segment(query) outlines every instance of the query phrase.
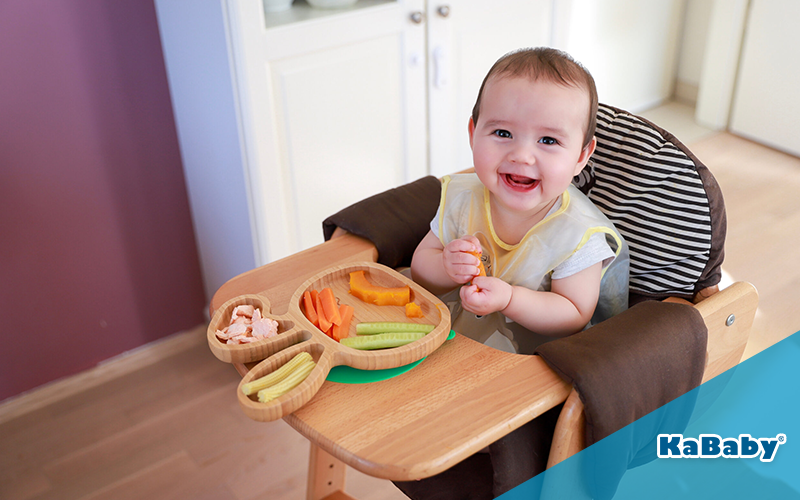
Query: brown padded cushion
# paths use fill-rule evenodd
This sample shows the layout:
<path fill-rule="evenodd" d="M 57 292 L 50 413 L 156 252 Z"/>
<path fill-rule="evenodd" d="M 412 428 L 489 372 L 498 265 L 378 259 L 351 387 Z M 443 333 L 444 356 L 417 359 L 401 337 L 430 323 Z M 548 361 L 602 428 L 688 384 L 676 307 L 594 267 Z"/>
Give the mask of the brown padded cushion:
<path fill-rule="evenodd" d="M 322 221 L 325 241 L 329 240 L 337 227 L 367 239 L 375 245 L 378 252 L 378 262 L 392 268 L 410 265 L 414 250 L 430 229 L 430 221 L 434 218 L 439 206 L 441 191 L 441 181 L 433 176 L 427 176 L 413 182 L 375 195 L 350 206 Z"/>
<path fill-rule="evenodd" d="M 695 164 L 695 168 L 703 183 L 704 188 L 708 197 L 712 228 L 712 239 L 709 257 L 702 275 L 695 288 L 695 292 L 717 285 L 721 280 L 721 268 L 724 257 L 724 246 L 727 229 L 727 220 L 725 206 L 722 192 L 716 180 L 704 163 L 671 133 L 650 122 L 647 122 L 661 133 L 664 138 L 679 149 Z"/>
<path fill-rule="evenodd" d="M 587 447 L 605 438 L 699 386 L 704 372 L 707 343 L 707 328 L 698 310 L 688 304 L 652 301 L 644 301 L 599 324 L 579 333 L 543 344 L 536 351 L 559 375 L 574 385 L 584 405 Z M 618 480 L 631 465 L 640 465 L 645 448 L 651 446 L 658 432 L 681 432 L 687 423 L 694 403 L 673 412 L 643 433 L 641 427 L 635 432 L 628 427 L 631 437 L 622 441 L 631 445 L 626 449 L 615 449 L 615 453 L 600 460 L 589 460 L 591 470 L 587 471 L 590 484 L 602 484 L 598 488 L 616 488 L 616 481 L 609 481 L 610 476 Z M 598 498 L 612 497 L 614 491 L 593 491 Z M 647 453 L 647 460 L 654 458 L 656 453 Z"/>
<path fill-rule="evenodd" d="M 597 116 L 597 147 L 588 165 L 573 181 L 614 224 L 628 243 L 630 250 L 630 282 L 631 304 L 650 298 L 680 297 L 691 300 L 698 291 L 718 284 L 720 280 L 726 230 L 726 214 L 721 190 L 706 166 L 673 135 L 645 119 L 611 106 L 600 104 Z"/>
<path fill-rule="evenodd" d="M 587 447 L 698 386 L 703 376 L 707 343 L 707 329 L 699 312 L 692 305 L 667 302 L 647 301 L 638 304 L 620 314 L 577 334 L 540 345 L 536 351 L 555 371 L 576 388 L 585 406 Z"/>

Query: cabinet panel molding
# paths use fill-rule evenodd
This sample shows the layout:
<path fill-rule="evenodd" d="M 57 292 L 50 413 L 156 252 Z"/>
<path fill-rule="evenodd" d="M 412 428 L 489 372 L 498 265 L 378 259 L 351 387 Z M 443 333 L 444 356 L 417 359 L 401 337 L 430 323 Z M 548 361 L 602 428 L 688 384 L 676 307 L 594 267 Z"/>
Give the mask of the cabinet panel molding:
<path fill-rule="evenodd" d="M 283 174 L 289 181 L 291 199 L 285 213 L 291 214 L 293 246 L 300 249 L 322 243 L 321 221 L 328 216 L 355 202 L 403 183 L 404 175 L 403 111 L 401 102 L 399 41 L 396 37 L 387 36 L 354 45 L 283 60 L 271 65 Z"/>

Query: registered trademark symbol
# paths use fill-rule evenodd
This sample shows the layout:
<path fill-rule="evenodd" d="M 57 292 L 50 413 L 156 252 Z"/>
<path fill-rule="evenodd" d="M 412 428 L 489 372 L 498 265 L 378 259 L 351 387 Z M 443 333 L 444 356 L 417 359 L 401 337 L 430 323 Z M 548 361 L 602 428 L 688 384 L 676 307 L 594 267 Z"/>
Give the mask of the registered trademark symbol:
<path fill-rule="evenodd" d="M 779 436 L 778 434 L 778 441 L 782 443 L 786 441 L 786 436 L 784 434 L 780 434 Z"/>

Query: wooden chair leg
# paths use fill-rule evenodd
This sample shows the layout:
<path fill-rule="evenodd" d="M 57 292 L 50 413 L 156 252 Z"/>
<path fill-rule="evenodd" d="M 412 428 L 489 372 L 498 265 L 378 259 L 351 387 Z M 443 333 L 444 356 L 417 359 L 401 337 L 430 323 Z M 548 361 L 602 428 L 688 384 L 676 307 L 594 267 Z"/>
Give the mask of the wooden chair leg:
<path fill-rule="evenodd" d="M 306 500 L 356 500 L 344 492 L 346 469 L 346 465 L 311 442 Z"/>
<path fill-rule="evenodd" d="M 547 465 L 548 470 L 543 481 L 539 498 L 543 500 L 555 500 L 566 498 L 581 500 L 588 500 L 592 498 L 588 491 L 585 481 L 574 472 L 582 469 L 579 464 L 572 467 L 551 469 L 552 467 L 583 450 L 585 441 L 585 421 L 584 406 L 577 391 L 573 388 L 567 398 L 557 421 L 552 445 Z"/>
<path fill-rule="evenodd" d="M 573 387 L 565 402 L 556 424 L 552 445 L 547 465 L 548 469 L 579 452 L 584 448 L 585 438 L 584 434 L 585 430 L 585 423 L 584 406 L 577 391 Z"/>

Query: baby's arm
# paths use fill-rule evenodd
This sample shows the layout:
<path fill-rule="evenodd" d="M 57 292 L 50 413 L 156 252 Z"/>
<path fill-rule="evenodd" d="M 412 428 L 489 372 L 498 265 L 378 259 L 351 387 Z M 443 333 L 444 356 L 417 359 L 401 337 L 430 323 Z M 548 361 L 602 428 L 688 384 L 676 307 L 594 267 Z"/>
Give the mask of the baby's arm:
<path fill-rule="evenodd" d="M 434 233 L 429 231 L 417 247 L 412 258 L 411 269 L 412 279 L 433 293 L 439 295 L 449 291 L 462 284 L 469 282 L 478 272 L 479 259 L 466 252 L 473 251 L 480 251 L 480 244 L 475 237 L 469 236 L 451 241 L 445 248 Z"/>
<path fill-rule="evenodd" d="M 552 280 L 550 292 L 531 290 L 525 287 L 513 286 L 495 278 L 475 277 L 471 286 L 463 287 L 460 293 L 463 307 L 476 314 L 487 314 L 496 310 L 501 310 L 505 316 L 526 328 L 539 334 L 559 337 L 571 335 L 583 329 L 590 320 L 595 310 L 599 295 L 602 264 L 598 263 L 573 275 L 560 279 Z M 506 306 L 501 305 L 505 300 Z"/>

